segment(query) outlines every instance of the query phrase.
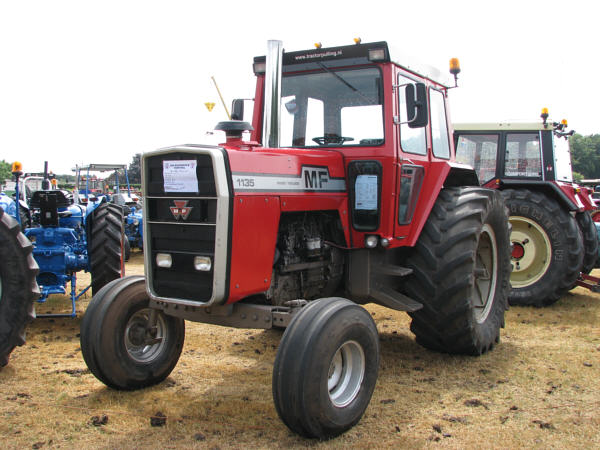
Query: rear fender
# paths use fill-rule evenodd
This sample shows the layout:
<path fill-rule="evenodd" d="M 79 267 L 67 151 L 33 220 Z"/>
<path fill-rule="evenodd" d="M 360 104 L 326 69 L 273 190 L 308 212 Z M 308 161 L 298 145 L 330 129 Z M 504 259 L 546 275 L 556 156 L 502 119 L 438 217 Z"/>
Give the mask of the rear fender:
<path fill-rule="evenodd" d="M 501 180 L 500 185 L 501 189 L 511 188 L 512 189 L 526 189 L 539 191 L 556 200 L 561 206 L 570 211 L 575 212 L 589 211 L 597 209 L 594 205 L 590 194 L 587 189 L 569 183 L 540 181 L 514 180 Z"/>
<path fill-rule="evenodd" d="M 401 239 L 402 245 L 411 247 L 415 245 L 437 199 L 441 190 L 445 187 L 468 186 L 479 186 L 477 175 L 471 167 L 453 162 L 447 161 L 431 161 L 428 166 L 417 206 L 413 216 L 413 220 L 411 224 L 398 228 L 399 233 L 395 239 Z"/>

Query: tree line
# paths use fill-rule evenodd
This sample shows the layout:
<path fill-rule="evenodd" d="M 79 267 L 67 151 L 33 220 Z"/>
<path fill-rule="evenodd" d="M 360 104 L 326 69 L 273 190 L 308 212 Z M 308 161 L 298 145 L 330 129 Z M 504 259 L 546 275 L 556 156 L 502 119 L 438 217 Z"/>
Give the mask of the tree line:
<path fill-rule="evenodd" d="M 133 157 L 131 162 L 128 167 L 128 176 L 130 184 L 135 185 L 141 185 L 141 154 L 137 153 Z M 12 163 L 4 160 L 0 160 L 0 186 L 7 180 L 12 180 L 13 176 L 11 171 L 12 167 Z M 75 175 L 65 174 L 55 174 L 53 177 L 57 179 L 59 186 L 66 187 L 72 187 L 75 183 Z M 119 175 L 119 183 L 124 186 L 126 181 L 124 173 Z M 107 181 L 110 183 L 114 183 L 115 179 L 114 172 L 107 177 Z"/>
<path fill-rule="evenodd" d="M 573 174 L 575 180 L 586 179 L 600 179 L 600 134 L 595 134 L 584 136 L 575 133 L 570 139 L 571 158 Z"/>

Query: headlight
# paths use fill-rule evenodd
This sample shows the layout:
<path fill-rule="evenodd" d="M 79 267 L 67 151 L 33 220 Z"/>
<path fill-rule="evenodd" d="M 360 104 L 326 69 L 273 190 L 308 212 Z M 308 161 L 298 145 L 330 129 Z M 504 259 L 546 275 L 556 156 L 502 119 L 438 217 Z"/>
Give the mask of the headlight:
<path fill-rule="evenodd" d="M 136 227 L 137 226 L 139 225 L 139 221 L 136 217 L 133 221 L 133 223 Z"/>
<path fill-rule="evenodd" d="M 162 253 L 158 253 L 156 256 L 156 263 L 158 267 L 165 268 L 171 268 L 172 264 L 172 258 L 170 254 Z"/>
<path fill-rule="evenodd" d="M 212 266 L 211 259 L 210 257 L 202 256 L 196 256 L 194 259 L 194 266 L 195 270 L 200 271 L 210 271 Z"/>
<path fill-rule="evenodd" d="M 378 242 L 378 236 L 372 235 L 368 235 L 365 239 L 365 246 L 368 248 L 374 248 L 377 246 Z"/>

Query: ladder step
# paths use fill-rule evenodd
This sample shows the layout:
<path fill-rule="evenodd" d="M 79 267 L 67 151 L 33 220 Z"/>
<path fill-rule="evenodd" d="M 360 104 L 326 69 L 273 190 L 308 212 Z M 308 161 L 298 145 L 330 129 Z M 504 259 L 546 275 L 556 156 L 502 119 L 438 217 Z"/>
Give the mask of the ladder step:
<path fill-rule="evenodd" d="M 387 275 L 398 276 L 403 277 L 409 275 L 413 273 L 413 269 L 395 265 L 388 264 L 379 266 L 375 270 L 376 272 Z"/>
<path fill-rule="evenodd" d="M 396 310 L 412 312 L 420 309 L 424 306 L 422 304 L 386 286 L 378 286 L 369 293 L 376 300 L 383 305 Z"/>

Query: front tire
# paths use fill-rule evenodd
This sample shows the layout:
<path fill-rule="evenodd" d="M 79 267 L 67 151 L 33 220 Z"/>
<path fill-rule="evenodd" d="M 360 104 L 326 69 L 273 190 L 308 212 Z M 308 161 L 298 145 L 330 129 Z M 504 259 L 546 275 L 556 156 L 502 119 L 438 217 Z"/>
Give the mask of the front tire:
<path fill-rule="evenodd" d="M 507 298 L 510 272 L 508 222 L 500 192 L 476 187 L 448 188 L 441 191 L 412 254 L 404 263 L 413 270 L 405 285 L 406 294 L 423 304 L 423 308 L 409 314 L 412 318 L 411 331 L 415 334 L 417 342 L 427 348 L 441 352 L 479 355 L 491 349 L 499 340 L 500 328 L 504 326 L 504 313 L 508 307 Z"/>
<path fill-rule="evenodd" d="M 508 298 L 511 305 L 544 307 L 553 304 L 565 293 L 573 287 L 581 271 L 584 256 L 582 238 L 575 219 L 553 199 L 539 192 L 523 189 L 507 189 L 502 192 L 509 210 L 509 219 L 512 225 L 511 240 L 513 246 L 512 255 L 513 270 L 510 279 L 512 287 Z"/>
<path fill-rule="evenodd" d="M 41 295 L 36 280 L 38 267 L 32 255 L 33 245 L 21 232 L 18 222 L 8 215 L 0 207 L 0 368 L 8 363 L 10 353 L 16 346 L 25 344 L 25 326 L 35 318 L 34 302 Z"/>
<path fill-rule="evenodd" d="M 314 301 L 297 313 L 283 335 L 276 357 L 273 372 L 273 396 L 277 412 L 284 423 L 293 431 L 305 437 L 324 439 L 336 436 L 351 428 L 360 420 L 369 403 L 376 383 L 379 359 L 379 342 L 376 326 L 369 313 L 363 308 L 343 298 L 327 298 Z"/>
<path fill-rule="evenodd" d="M 85 362 L 92 373 L 106 385 L 115 389 L 128 390 L 139 389 L 159 383 L 169 375 L 177 363 L 183 347 L 185 332 L 184 320 L 166 315 L 161 311 L 149 309 L 149 299 L 146 291 L 144 278 L 140 276 L 132 276 L 116 280 L 107 285 L 94 297 L 87 310 L 81 325 L 81 347 Z M 155 327 L 151 327 L 151 314 L 156 314 Z"/>

